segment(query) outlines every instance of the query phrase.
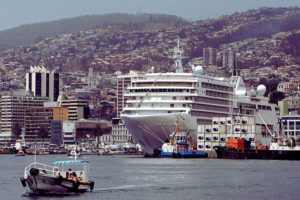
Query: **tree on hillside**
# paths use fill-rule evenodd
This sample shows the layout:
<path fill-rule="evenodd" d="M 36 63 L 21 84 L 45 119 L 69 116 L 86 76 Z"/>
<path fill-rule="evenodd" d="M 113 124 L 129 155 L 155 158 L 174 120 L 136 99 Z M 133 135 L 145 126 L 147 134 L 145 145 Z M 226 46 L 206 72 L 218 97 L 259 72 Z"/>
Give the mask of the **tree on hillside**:
<path fill-rule="evenodd" d="M 12 128 L 12 134 L 17 140 L 19 138 L 22 133 L 22 129 L 20 128 L 22 128 L 20 124 L 18 123 L 13 123 Z"/>

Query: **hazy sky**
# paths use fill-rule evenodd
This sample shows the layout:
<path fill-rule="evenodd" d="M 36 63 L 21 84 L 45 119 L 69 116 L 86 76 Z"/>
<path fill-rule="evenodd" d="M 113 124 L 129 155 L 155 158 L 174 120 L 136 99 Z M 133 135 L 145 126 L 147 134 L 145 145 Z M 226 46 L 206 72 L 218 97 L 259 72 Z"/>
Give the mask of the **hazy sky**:
<path fill-rule="evenodd" d="M 176 15 L 186 19 L 197 20 L 217 17 L 226 14 L 230 14 L 237 12 L 245 11 L 249 9 L 263 7 L 263 6 L 274 7 L 285 7 L 296 6 L 300 7 L 300 0 L 0 0 L 0 31 L 18 26 L 22 24 L 26 24 L 49 21 L 85 15 L 103 14 L 119 12 L 126 13 L 135 14 L 140 10 L 145 13 L 159 13 Z"/>

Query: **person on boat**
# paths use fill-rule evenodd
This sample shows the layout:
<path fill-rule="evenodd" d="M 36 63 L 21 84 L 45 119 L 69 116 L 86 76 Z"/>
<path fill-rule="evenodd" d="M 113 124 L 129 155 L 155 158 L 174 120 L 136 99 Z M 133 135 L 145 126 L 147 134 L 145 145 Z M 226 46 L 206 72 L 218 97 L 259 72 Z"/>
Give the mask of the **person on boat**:
<path fill-rule="evenodd" d="M 72 180 L 77 181 L 78 181 L 78 178 L 75 171 L 74 173 L 73 171 L 72 176 Z"/>
<path fill-rule="evenodd" d="M 59 167 L 54 167 L 53 170 L 55 175 L 58 176 L 59 176 L 58 173 L 59 175 L 58 168 Z"/>
<path fill-rule="evenodd" d="M 82 179 L 83 172 L 80 172 L 80 174 L 78 178 L 78 179 L 80 182 L 84 182 L 83 177 Z"/>

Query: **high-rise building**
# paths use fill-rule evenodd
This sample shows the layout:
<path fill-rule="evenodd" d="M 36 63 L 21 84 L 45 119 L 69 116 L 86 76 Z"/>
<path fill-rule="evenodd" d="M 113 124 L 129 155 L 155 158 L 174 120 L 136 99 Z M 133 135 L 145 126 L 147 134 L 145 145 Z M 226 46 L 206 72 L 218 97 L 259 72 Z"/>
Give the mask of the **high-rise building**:
<path fill-rule="evenodd" d="M 120 113 L 122 112 L 123 108 L 124 107 L 127 100 L 127 97 L 124 97 L 124 94 L 127 92 L 129 92 L 128 87 L 131 83 L 131 78 L 136 77 L 143 76 L 143 73 L 136 71 L 131 70 L 129 74 L 121 75 L 117 77 L 117 117 L 120 117 Z"/>
<path fill-rule="evenodd" d="M 236 58 L 236 51 L 233 49 L 230 48 L 226 50 L 223 53 L 223 60 L 222 65 L 225 69 L 226 68 L 230 70 L 233 70 L 235 64 Z"/>
<path fill-rule="evenodd" d="M 31 107 L 42 107 L 44 102 L 48 100 L 47 98 L 41 97 L 34 97 L 28 94 L 24 93 L 24 94 L 20 93 L 18 94 L 14 94 L 10 96 L 2 96 L 0 104 L 1 106 L 1 114 L 0 127 L 1 125 L 0 141 L 4 142 L 8 142 L 9 141 L 14 140 L 13 131 L 13 126 L 18 123 L 20 127 L 24 127 L 25 122 L 25 118 L 26 108 Z"/>
<path fill-rule="evenodd" d="M 38 133 L 42 130 L 47 131 L 47 139 L 50 135 L 51 122 L 53 119 L 53 107 L 29 107 L 25 109 L 25 140 L 26 142 L 30 141 L 34 141 L 37 139 L 41 140 L 39 139 L 43 138 Z M 43 129 L 41 128 L 44 127 Z"/>
<path fill-rule="evenodd" d="M 216 65 L 216 49 L 211 47 L 207 47 L 209 48 L 203 48 L 203 65 L 205 66 Z"/>
<path fill-rule="evenodd" d="M 28 91 L 32 92 L 34 96 L 48 97 L 51 101 L 56 101 L 58 97 L 59 93 L 59 74 L 54 72 L 55 71 L 47 71 L 44 67 L 40 67 L 38 66 L 36 67 L 30 67 L 30 71 L 26 74 L 26 91 Z"/>

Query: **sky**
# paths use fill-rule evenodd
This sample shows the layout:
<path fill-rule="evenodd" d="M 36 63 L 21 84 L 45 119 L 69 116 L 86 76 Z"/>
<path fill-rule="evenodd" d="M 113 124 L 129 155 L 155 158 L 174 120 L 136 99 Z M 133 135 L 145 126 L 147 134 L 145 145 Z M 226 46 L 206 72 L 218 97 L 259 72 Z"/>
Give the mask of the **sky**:
<path fill-rule="evenodd" d="M 185 19 L 194 21 L 203 19 L 219 17 L 220 16 L 262 7 L 291 7 L 295 6 L 300 7 L 300 0 L 0 0 L 0 30 L 4 30 L 22 25 L 56 20 L 81 16 L 86 15 L 98 15 L 118 12 L 123 13 L 136 14 L 139 10 L 143 13 L 151 13 L 170 14 L 185 18 Z"/>

